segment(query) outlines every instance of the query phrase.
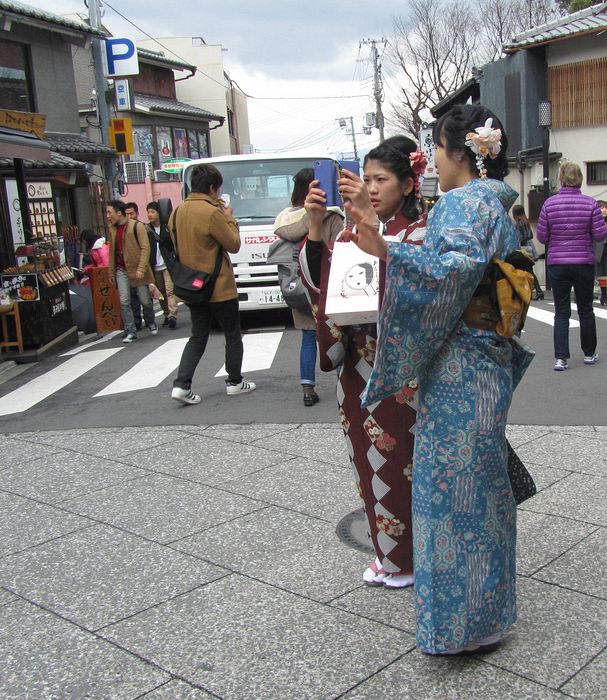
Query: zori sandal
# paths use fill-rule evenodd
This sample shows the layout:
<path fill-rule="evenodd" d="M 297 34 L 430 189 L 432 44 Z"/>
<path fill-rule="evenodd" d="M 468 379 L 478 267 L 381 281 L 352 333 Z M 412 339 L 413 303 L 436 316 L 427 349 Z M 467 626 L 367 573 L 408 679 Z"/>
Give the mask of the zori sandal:
<path fill-rule="evenodd" d="M 373 586 L 379 586 L 383 584 L 386 574 L 377 557 L 376 560 L 370 563 L 368 567 L 363 574 L 363 581 L 366 585 Z"/>

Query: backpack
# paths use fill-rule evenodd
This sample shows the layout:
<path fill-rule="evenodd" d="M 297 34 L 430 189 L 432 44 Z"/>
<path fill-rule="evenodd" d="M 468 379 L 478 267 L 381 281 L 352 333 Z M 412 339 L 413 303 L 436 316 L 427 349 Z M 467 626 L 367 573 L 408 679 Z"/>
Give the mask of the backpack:
<path fill-rule="evenodd" d="M 149 262 L 152 270 L 154 270 L 155 265 L 157 264 L 157 241 L 155 232 L 149 224 L 146 226 L 146 230 L 150 247 L 150 251 Z"/>
<path fill-rule="evenodd" d="M 291 241 L 280 238 L 270 245 L 266 264 L 276 264 L 278 271 L 278 279 L 284 302 L 291 308 L 309 308 L 310 304 L 308 293 L 300 277 L 299 256 L 302 241 Z"/>

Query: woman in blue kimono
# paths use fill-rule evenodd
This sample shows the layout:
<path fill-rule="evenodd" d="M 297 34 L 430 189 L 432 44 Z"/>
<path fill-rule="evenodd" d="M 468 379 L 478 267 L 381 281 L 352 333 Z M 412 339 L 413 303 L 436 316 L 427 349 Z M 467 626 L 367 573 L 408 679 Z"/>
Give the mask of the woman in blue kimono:
<path fill-rule="evenodd" d="M 435 161 L 444 193 L 429 215 L 424 246 L 384 241 L 374 220 L 351 207 L 358 228 L 351 238 L 364 250 L 386 260 L 386 289 L 380 316 L 376 363 L 362 400 L 366 406 L 397 392 L 415 376 L 420 384 L 413 472 L 413 499 L 414 561 L 418 648 L 431 655 L 482 653 L 494 650 L 516 618 L 515 577 L 516 508 L 507 473 L 506 421 L 513 390 L 533 356 L 530 351 L 496 333 L 485 276 L 492 258 L 504 258 L 519 247 L 516 229 L 506 213 L 518 195 L 502 180 L 508 172 L 506 158 L 507 141 L 495 116 L 481 106 L 456 106 L 434 124 Z"/>

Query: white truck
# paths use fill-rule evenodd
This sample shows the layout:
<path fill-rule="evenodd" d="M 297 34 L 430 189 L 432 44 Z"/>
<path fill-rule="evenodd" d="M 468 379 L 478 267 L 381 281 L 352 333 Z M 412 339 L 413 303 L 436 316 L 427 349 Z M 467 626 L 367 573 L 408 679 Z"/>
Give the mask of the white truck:
<path fill-rule="evenodd" d="M 278 283 L 276 265 L 266 265 L 269 246 L 277 238 L 273 233 L 273 224 L 276 216 L 283 209 L 291 205 L 291 196 L 294 176 L 300 169 L 308 167 L 313 168 L 316 160 L 331 158 L 325 154 L 299 155 L 268 155 L 254 154 L 226 156 L 196 160 L 187 163 L 182 172 L 183 199 L 189 194 L 192 169 L 198 164 L 209 163 L 218 168 L 223 177 L 222 194 L 227 194 L 239 225 L 242 244 L 239 253 L 231 255 L 234 268 L 241 312 L 285 307 Z"/>

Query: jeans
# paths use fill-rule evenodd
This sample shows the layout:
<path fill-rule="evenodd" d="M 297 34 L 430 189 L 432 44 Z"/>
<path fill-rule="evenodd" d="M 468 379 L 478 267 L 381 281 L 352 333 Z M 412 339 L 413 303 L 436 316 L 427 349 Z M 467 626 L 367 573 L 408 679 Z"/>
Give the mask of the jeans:
<path fill-rule="evenodd" d="M 124 325 L 126 332 L 136 334 L 136 329 L 133 312 L 131 304 L 131 284 L 126 270 L 121 268 L 116 268 L 116 281 L 119 293 L 121 310 Z M 140 302 L 143 307 L 143 312 L 146 324 L 149 326 L 155 325 L 155 317 L 154 313 L 153 302 L 150 296 L 148 287 L 146 284 L 136 287 Z"/>
<path fill-rule="evenodd" d="M 206 348 L 212 320 L 217 321 L 223 332 L 225 339 L 225 368 L 228 375 L 227 383 L 239 384 L 242 380 L 241 372 L 243 356 L 243 347 L 239 312 L 238 299 L 228 301 L 202 304 L 187 304 L 190 311 L 192 327 L 190 337 L 184 349 L 176 378 L 172 385 L 187 390 L 191 389 L 192 379 L 197 366 Z"/>
<path fill-rule="evenodd" d="M 302 334 L 300 352 L 300 376 L 302 385 L 315 385 L 315 373 L 317 353 L 316 330 L 302 330 Z"/>
<path fill-rule="evenodd" d="M 580 325 L 580 341 L 582 350 L 585 356 L 591 356 L 595 353 L 597 342 L 595 317 L 593 309 L 594 265 L 590 264 L 559 264 L 548 267 L 553 292 L 555 308 L 554 339 L 554 350 L 556 359 L 566 359 L 570 358 L 569 347 L 569 320 L 571 313 L 571 289 L 574 289 Z"/>

